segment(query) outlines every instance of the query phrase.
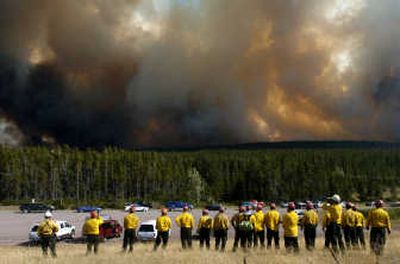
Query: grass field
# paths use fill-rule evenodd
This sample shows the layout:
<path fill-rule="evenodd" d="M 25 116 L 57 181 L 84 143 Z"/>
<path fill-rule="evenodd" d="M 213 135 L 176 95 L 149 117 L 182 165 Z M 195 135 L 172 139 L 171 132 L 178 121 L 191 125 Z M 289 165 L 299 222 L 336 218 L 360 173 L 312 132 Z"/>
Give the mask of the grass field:
<path fill-rule="evenodd" d="M 121 243 L 109 242 L 100 245 L 100 253 L 96 256 L 85 256 L 85 245 L 81 244 L 69 244 L 61 243 L 57 245 L 58 258 L 54 259 L 50 257 L 45 258 L 41 255 L 41 251 L 39 247 L 6 246 L 0 246 L 0 263 L 58 263 L 62 264 L 71 263 L 110 263 L 114 264 L 125 263 L 149 263 L 162 264 L 169 263 L 202 264 L 207 263 L 211 264 L 226 263 L 245 263 L 249 264 L 264 263 L 337 263 L 328 250 L 322 250 L 322 240 L 318 239 L 317 249 L 311 253 L 304 249 L 304 244 L 301 242 L 301 250 L 299 254 L 288 254 L 282 249 L 278 251 L 273 250 L 269 251 L 257 249 L 253 249 L 246 253 L 239 250 L 235 253 L 231 252 L 232 240 L 228 245 L 228 250 L 224 253 L 197 249 L 199 248 L 196 240 L 194 249 L 189 251 L 181 251 L 180 244 L 176 241 L 172 242 L 167 250 L 152 251 L 152 244 L 137 244 L 133 254 L 121 254 L 120 249 Z M 353 250 L 339 256 L 338 259 L 339 263 L 349 263 L 353 264 L 360 263 L 377 263 L 377 258 L 367 250 L 363 251 Z M 387 245 L 384 256 L 379 259 L 379 263 L 400 263 L 400 234 L 391 235 Z"/>

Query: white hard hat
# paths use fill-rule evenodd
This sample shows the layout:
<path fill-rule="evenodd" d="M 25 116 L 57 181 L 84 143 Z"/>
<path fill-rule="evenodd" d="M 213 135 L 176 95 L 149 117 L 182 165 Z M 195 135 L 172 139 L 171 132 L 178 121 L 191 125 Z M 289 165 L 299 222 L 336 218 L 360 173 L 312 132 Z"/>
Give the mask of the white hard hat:
<path fill-rule="evenodd" d="M 51 218 L 52 217 L 52 213 L 50 211 L 46 211 L 44 215 L 45 218 Z"/>
<path fill-rule="evenodd" d="M 339 195 L 338 194 L 334 194 L 332 197 L 332 200 L 337 203 L 340 203 L 341 201 L 341 199 Z"/>

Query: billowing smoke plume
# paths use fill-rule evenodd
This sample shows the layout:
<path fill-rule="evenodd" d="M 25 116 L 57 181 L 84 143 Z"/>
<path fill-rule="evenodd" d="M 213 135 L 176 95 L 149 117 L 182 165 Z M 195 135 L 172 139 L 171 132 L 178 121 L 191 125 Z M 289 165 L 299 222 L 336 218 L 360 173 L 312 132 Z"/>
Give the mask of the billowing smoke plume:
<path fill-rule="evenodd" d="M 330 139 L 396 140 L 400 139 L 400 59 L 399 2 L 395 0 L 376 1 L 372 0 L 299 1 L 231 0 L 75 0 L 3 0 L 0 5 L 0 101 L 2 122 L 18 127 L 26 142 L 39 142 L 50 139 L 63 144 L 98 147 L 108 145 L 129 146 L 184 146 L 223 143 L 234 143 L 269 140 Z M 5 129 L 0 130 L 1 138 L 12 138 Z"/>

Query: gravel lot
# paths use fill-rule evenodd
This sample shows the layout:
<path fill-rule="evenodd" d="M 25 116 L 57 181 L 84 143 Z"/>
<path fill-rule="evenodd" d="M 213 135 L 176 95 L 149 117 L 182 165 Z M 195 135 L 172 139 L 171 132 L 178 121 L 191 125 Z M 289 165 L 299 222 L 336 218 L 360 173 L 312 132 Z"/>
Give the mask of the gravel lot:
<path fill-rule="evenodd" d="M 0 245 L 14 245 L 23 243 L 28 241 L 28 233 L 33 224 L 40 222 L 43 218 L 43 213 L 35 213 L 23 214 L 16 210 L 11 210 L 8 208 L 6 209 L 0 210 Z M 77 237 L 81 236 L 81 230 L 85 219 L 90 213 L 76 213 L 76 211 L 66 210 L 56 211 L 53 214 L 55 220 L 66 220 L 76 227 L 76 235 Z M 126 212 L 119 210 L 103 210 L 102 214 L 110 215 L 113 219 L 117 219 L 122 224 Z M 141 212 L 137 213 L 141 221 L 144 221 L 154 219 L 159 216 L 160 211 L 155 209 L 145 213 Z M 172 239 L 179 239 L 179 229 L 175 224 L 174 219 L 181 212 L 170 212 L 169 215 L 173 221 Z M 197 225 L 197 221 L 201 215 L 201 209 L 194 209 L 193 212 Z M 226 212 L 230 218 L 232 216 L 238 211 L 232 208 L 228 208 Z M 233 240 L 234 232 L 230 227 L 229 234 L 229 238 Z M 209 214 L 213 217 L 217 212 L 212 210 Z M 319 227 L 318 229 L 319 235 L 322 235 Z M 283 212 L 281 209 L 281 215 Z"/>
<path fill-rule="evenodd" d="M 35 213 L 23 214 L 18 211 L 8 210 L 0 210 L 0 244 L 19 244 L 27 241 L 29 231 L 33 224 L 40 222 L 43 218 L 43 213 Z M 56 211 L 52 214 L 55 220 L 66 220 L 76 227 L 76 233 L 77 237 L 81 236 L 81 230 L 85 219 L 90 213 L 76 213 L 76 211 L 66 210 Z M 114 219 L 118 219 L 122 225 L 123 219 L 127 212 L 120 210 L 103 210 L 102 214 L 110 215 Z M 145 213 L 141 212 L 137 213 L 141 221 L 155 219 L 159 216 L 160 211 L 155 209 Z M 179 234 L 179 230 L 175 223 L 172 232 L 172 238 L 178 238 Z M 196 221 L 201 215 L 201 209 L 196 209 L 192 212 Z M 170 212 L 169 215 L 173 221 L 180 212 Z M 227 213 L 230 216 L 234 214 L 234 210 L 228 209 Z M 212 211 L 209 215 L 214 216 L 217 212 Z"/>

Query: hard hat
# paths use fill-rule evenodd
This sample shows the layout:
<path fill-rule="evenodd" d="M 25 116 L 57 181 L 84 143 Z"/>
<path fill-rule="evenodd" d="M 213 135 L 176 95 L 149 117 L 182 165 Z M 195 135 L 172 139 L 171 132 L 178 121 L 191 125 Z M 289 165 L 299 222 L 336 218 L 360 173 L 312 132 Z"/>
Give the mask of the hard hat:
<path fill-rule="evenodd" d="M 186 204 L 183 208 L 183 211 L 188 211 L 189 209 L 189 208 Z"/>
<path fill-rule="evenodd" d="M 375 207 L 377 207 L 378 208 L 383 206 L 383 200 L 376 200 L 375 203 Z"/>
<path fill-rule="evenodd" d="M 219 212 L 223 213 L 225 210 L 226 209 L 222 206 L 219 207 Z"/>
<path fill-rule="evenodd" d="M 239 212 L 244 212 L 245 211 L 245 207 L 244 206 L 240 206 L 239 208 Z"/>
<path fill-rule="evenodd" d="M 134 213 L 136 210 L 135 206 L 131 206 L 129 210 L 131 213 Z"/>
<path fill-rule="evenodd" d="M 52 213 L 50 211 L 46 211 L 44 215 L 45 218 L 51 218 L 52 217 Z"/>
<path fill-rule="evenodd" d="M 314 207 L 313 203 L 311 201 L 307 201 L 306 205 L 306 209 L 313 209 Z"/>
<path fill-rule="evenodd" d="M 91 219 L 92 218 L 96 218 L 98 216 L 97 211 L 91 211 L 90 214 Z"/>
<path fill-rule="evenodd" d="M 168 211 L 168 209 L 164 207 L 164 208 L 161 209 L 161 211 L 162 215 L 166 215 Z"/>
<path fill-rule="evenodd" d="M 270 205 L 269 203 L 270 209 L 276 209 L 276 204 L 273 202 L 271 202 Z"/>
<path fill-rule="evenodd" d="M 338 194 L 334 194 L 331 198 L 332 202 L 333 200 L 334 202 L 339 204 L 341 201 L 341 199 L 339 195 Z"/>
<path fill-rule="evenodd" d="M 296 208 L 295 203 L 293 202 L 289 202 L 288 205 L 288 209 L 293 210 Z"/>
<path fill-rule="evenodd" d="M 209 213 L 208 209 L 204 209 L 202 213 L 204 214 L 202 215 L 208 215 Z"/>

